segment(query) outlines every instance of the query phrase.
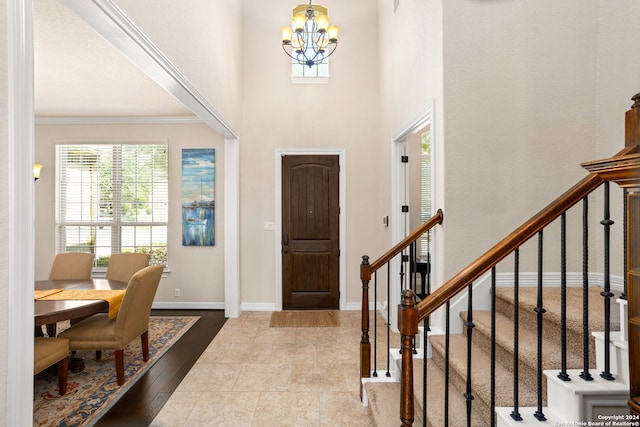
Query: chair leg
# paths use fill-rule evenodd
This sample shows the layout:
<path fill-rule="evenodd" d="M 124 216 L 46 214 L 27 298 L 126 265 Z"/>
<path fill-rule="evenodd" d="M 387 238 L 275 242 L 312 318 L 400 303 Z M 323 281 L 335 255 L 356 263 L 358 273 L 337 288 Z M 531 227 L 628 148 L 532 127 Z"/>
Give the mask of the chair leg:
<path fill-rule="evenodd" d="M 67 357 L 58 362 L 57 367 L 58 374 L 59 392 L 61 396 L 65 395 L 67 387 L 68 368 L 69 362 L 69 357 Z"/>
<path fill-rule="evenodd" d="M 120 387 L 124 382 L 124 351 L 125 350 L 121 349 L 119 350 L 115 350 L 115 361 L 116 367 L 117 383 Z"/>
<path fill-rule="evenodd" d="M 148 331 L 145 331 L 141 336 L 141 346 L 143 355 L 143 359 L 145 362 L 148 361 L 149 357 L 149 348 L 148 335 Z"/>
<path fill-rule="evenodd" d="M 102 351 L 100 350 L 96 350 L 96 361 L 102 360 L 101 359 Z"/>

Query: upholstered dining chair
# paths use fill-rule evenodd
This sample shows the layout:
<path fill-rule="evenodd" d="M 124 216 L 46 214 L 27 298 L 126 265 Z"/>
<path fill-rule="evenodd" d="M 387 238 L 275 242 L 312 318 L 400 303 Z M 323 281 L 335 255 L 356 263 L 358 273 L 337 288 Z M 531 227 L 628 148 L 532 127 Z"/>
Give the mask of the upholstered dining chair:
<path fill-rule="evenodd" d="M 49 276 L 49 280 L 75 280 L 90 279 L 93 266 L 94 254 L 79 252 L 67 252 L 57 254 L 52 265 Z"/>
<path fill-rule="evenodd" d="M 123 282 L 128 282 L 133 275 L 133 274 L 149 265 L 150 255 L 141 253 L 121 253 L 117 254 L 112 254 L 109 260 L 106 275 L 106 279 L 115 280 Z"/>
<path fill-rule="evenodd" d="M 117 380 L 118 385 L 122 385 L 124 381 L 124 347 L 140 335 L 143 360 L 148 361 L 149 354 L 148 327 L 151 307 L 164 267 L 160 265 L 153 265 L 136 272 L 129 281 L 117 317 L 109 321 L 107 313 L 97 314 L 83 320 L 60 333 L 59 337 L 69 339 L 70 350 L 96 350 L 96 359 L 100 360 L 102 350 L 114 350 Z"/>
<path fill-rule="evenodd" d="M 49 275 L 49 280 L 77 280 L 90 279 L 93 267 L 94 254 L 82 252 L 67 252 L 57 254 L 52 265 Z M 56 324 L 47 324 L 46 329 L 49 336 L 53 338 L 56 334 Z M 37 326 L 35 330 L 36 336 L 41 336 L 42 332 L 41 327 Z"/>
<path fill-rule="evenodd" d="M 68 339 L 60 338 L 54 338 L 36 337 L 34 343 L 34 375 L 35 375 L 57 362 L 57 369 L 59 392 L 61 396 L 66 393 L 69 357 L 69 343 Z"/>

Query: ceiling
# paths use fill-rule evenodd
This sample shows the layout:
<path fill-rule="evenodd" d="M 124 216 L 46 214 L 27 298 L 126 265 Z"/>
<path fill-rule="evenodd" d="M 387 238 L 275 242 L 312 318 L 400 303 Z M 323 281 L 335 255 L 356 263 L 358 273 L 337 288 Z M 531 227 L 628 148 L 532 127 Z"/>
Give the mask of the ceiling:
<path fill-rule="evenodd" d="M 73 117 L 110 116 L 193 116 L 192 112 L 152 80 L 104 39 L 80 17 L 57 0 L 35 0 L 33 9 L 34 21 L 34 60 L 35 110 L 36 116 L 69 116 Z"/>

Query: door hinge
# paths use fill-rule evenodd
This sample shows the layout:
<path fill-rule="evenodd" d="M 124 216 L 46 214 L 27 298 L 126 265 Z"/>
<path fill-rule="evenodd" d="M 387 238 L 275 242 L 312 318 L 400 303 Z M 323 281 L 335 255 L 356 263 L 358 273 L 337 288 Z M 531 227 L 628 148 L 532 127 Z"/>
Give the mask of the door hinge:
<path fill-rule="evenodd" d="M 409 212 L 409 206 L 407 205 L 403 205 L 402 208 L 401 207 L 403 213 L 405 213 Z"/>
<path fill-rule="evenodd" d="M 401 156 L 401 162 L 404 163 L 408 163 L 409 161 L 409 157 L 405 155 Z"/>

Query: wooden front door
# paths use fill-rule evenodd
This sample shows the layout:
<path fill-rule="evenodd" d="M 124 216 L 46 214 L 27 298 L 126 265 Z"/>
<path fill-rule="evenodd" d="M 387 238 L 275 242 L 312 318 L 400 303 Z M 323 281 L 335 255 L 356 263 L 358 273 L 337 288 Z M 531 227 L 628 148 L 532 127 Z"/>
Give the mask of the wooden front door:
<path fill-rule="evenodd" d="M 339 309 L 339 157 L 335 155 L 285 155 L 282 160 L 282 209 L 283 309 Z"/>

